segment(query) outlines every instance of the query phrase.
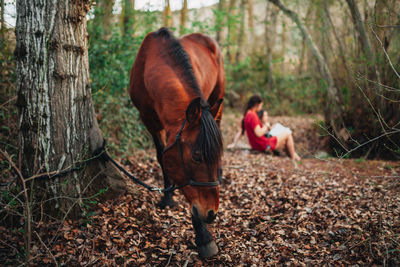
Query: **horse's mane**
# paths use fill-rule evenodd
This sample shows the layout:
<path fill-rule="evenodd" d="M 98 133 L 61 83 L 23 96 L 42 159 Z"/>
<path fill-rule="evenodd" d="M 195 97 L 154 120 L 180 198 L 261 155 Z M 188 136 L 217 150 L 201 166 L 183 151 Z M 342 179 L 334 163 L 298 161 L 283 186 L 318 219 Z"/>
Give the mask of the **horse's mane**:
<path fill-rule="evenodd" d="M 201 96 L 202 94 L 196 79 L 190 59 L 187 53 L 184 49 L 179 40 L 175 38 L 168 28 L 163 27 L 158 30 L 155 35 L 164 39 L 167 43 L 167 53 L 164 54 L 165 57 L 169 57 L 173 62 L 173 64 L 180 68 L 180 73 L 183 77 L 185 82 L 194 90 L 197 95 Z"/>
<path fill-rule="evenodd" d="M 189 56 L 179 41 L 179 40 L 174 37 L 168 28 L 163 27 L 156 32 L 155 35 L 164 39 L 167 43 L 167 55 L 180 70 L 181 76 L 188 85 L 196 94 L 202 98 L 201 103 L 202 109 L 199 126 L 199 133 L 195 142 L 193 149 L 198 150 L 201 154 L 204 161 L 209 165 L 216 163 L 219 161 L 223 149 L 222 136 L 218 126 L 215 121 L 213 116 L 210 111 L 208 102 L 205 100 L 197 82 Z"/>

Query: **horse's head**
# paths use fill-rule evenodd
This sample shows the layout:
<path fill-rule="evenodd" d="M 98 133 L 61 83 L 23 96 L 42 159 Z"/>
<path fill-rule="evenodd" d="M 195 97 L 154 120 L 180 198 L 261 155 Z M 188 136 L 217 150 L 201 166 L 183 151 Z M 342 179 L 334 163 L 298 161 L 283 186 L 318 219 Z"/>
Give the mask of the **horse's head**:
<path fill-rule="evenodd" d="M 190 204 L 192 215 L 204 222 L 210 223 L 215 219 L 219 204 L 219 182 L 221 178 L 221 171 L 222 139 L 220 131 L 215 118 L 222 108 L 222 99 L 216 103 L 213 107 L 208 107 L 200 97 L 193 100 L 188 106 L 186 112 L 186 117 L 176 137 L 176 141 L 166 149 L 163 156 L 163 168 L 167 175 L 175 185 L 179 187 Z"/>

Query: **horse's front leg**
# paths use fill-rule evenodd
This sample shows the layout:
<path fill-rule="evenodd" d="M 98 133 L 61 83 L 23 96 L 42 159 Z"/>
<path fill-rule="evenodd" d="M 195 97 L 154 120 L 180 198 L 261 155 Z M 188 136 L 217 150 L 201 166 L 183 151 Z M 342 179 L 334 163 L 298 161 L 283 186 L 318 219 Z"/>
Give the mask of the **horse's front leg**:
<path fill-rule="evenodd" d="M 218 252 L 218 248 L 210 232 L 208 231 L 206 223 L 201 219 L 196 209 L 194 208 L 192 215 L 192 221 L 195 233 L 195 241 L 199 255 L 202 258 L 206 258 L 211 257 L 217 254 Z"/>
<path fill-rule="evenodd" d="M 153 135 L 152 134 L 157 153 L 157 159 L 161 167 L 163 175 L 164 183 L 164 188 L 168 188 L 172 185 L 164 170 L 162 163 L 162 157 L 164 149 L 164 145 L 161 141 L 161 134 L 157 134 L 159 135 Z M 159 208 L 165 209 L 167 206 L 172 207 L 176 205 L 176 204 L 172 197 L 174 193 L 172 192 L 164 192 L 164 194 L 161 200 L 158 204 Z"/>

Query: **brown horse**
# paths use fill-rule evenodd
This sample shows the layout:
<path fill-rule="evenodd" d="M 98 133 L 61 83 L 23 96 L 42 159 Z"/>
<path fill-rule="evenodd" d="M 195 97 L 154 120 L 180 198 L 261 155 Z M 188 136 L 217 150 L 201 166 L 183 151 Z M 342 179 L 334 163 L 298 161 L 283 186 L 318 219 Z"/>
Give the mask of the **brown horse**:
<path fill-rule="evenodd" d="M 134 104 L 140 112 L 140 117 L 153 138 L 157 152 L 157 158 L 162 169 L 164 178 L 164 187 L 172 190 L 167 190 L 159 204 L 161 208 L 174 205 L 172 198 L 173 189 L 179 188 L 191 206 L 192 220 L 196 235 L 195 240 L 201 257 L 209 257 L 215 255 L 218 251 L 216 244 L 206 227 L 206 223 L 210 223 L 215 219 L 219 204 L 219 183 L 221 174 L 222 138 L 219 128 L 220 121 L 222 114 L 222 101 L 225 90 L 225 77 L 221 53 L 217 44 L 213 39 L 202 34 L 192 34 L 176 39 L 167 28 L 162 28 L 155 32 L 149 33 L 145 38 L 140 48 L 131 71 L 129 93 Z"/>

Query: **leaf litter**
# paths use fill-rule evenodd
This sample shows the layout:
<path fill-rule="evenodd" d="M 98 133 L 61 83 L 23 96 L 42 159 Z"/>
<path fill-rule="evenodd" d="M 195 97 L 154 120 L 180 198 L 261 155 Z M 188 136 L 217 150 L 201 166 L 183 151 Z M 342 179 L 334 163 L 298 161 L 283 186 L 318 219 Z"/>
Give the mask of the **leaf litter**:
<path fill-rule="evenodd" d="M 331 265 L 344 266 L 400 266 L 400 162 L 339 160 L 335 159 L 322 160 L 314 158 L 303 159 L 296 168 L 288 157 L 253 152 L 246 149 L 224 151 L 223 164 L 223 183 L 220 189 L 220 208 L 215 222 L 208 226 L 219 247 L 219 253 L 210 259 L 202 261 L 197 255 L 194 240 L 194 234 L 187 203 L 180 193 L 174 194 L 177 206 L 171 209 L 161 210 L 155 205 L 160 199 L 160 194 L 149 192 L 130 182 L 130 192 L 112 201 L 97 204 L 94 214 L 87 221 L 75 222 L 68 220 L 63 223 L 59 232 L 59 223 L 40 224 L 35 230 L 48 248 L 39 242 L 33 247 L 34 255 L 31 264 L 36 266 L 53 265 L 55 260 L 65 266 L 256 266 L 274 265 L 315 266 Z M 162 174 L 155 157 L 155 150 L 148 150 L 129 158 L 124 164 L 134 175 L 151 184 L 162 186 Z M 9 231 L 1 226 L 0 231 L 0 252 L 11 261 L 16 258 L 17 252 L 3 243 L 23 245 L 23 234 L 17 231 Z"/>

